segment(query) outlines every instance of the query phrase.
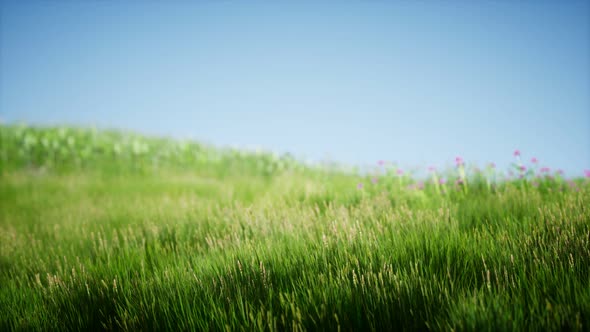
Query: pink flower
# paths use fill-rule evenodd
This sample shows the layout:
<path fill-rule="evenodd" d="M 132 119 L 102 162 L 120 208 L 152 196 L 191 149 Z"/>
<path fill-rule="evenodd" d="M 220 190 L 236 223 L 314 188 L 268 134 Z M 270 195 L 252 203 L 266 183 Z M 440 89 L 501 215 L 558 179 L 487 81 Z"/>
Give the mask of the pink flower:
<path fill-rule="evenodd" d="M 514 156 L 517 157 L 515 156 L 520 156 L 521 154 L 519 150 L 517 148 L 513 153 Z"/>
<path fill-rule="evenodd" d="M 447 181 L 443 178 L 440 178 L 439 180 L 439 184 L 444 185 L 446 182 Z"/>
<path fill-rule="evenodd" d="M 584 170 L 584 174 L 586 178 L 590 178 L 590 169 L 586 169 L 588 170 Z"/>
<path fill-rule="evenodd" d="M 374 185 L 375 184 L 378 182 L 378 179 L 376 178 L 372 178 L 371 181 Z"/>
<path fill-rule="evenodd" d="M 541 171 L 539 172 L 546 173 L 550 172 L 550 168 L 548 167 L 543 167 L 539 170 Z"/>
<path fill-rule="evenodd" d="M 401 169 L 399 169 L 395 172 L 399 175 L 405 174 L 403 173 L 405 172 Z"/>
<path fill-rule="evenodd" d="M 536 157 L 532 157 L 534 158 L 531 158 L 531 163 L 536 164 L 538 163 L 538 159 Z"/>
<path fill-rule="evenodd" d="M 464 162 L 462 157 L 458 156 L 455 159 L 456 165 L 459 166 L 463 165 Z"/>
<path fill-rule="evenodd" d="M 360 189 L 358 190 L 363 189 L 363 183 L 358 183 L 357 185 L 357 189 Z"/>
<path fill-rule="evenodd" d="M 385 161 L 384 160 L 380 160 L 376 163 L 380 166 L 384 166 L 385 165 Z"/>
<path fill-rule="evenodd" d="M 526 172 L 526 167 L 522 165 L 519 167 L 520 171 L 524 172 L 525 170 Z"/>
<path fill-rule="evenodd" d="M 459 185 L 463 184 L 465 182 L 463 180 L 459 178 L 459 179 L 456 180 L 456 184 Z"/>
<path fill-rule="evenodd" d="M 436 171 L 436 167 L 434 166 L 429 166 L 428 169 L 428 171 L 432 172 Z"/>

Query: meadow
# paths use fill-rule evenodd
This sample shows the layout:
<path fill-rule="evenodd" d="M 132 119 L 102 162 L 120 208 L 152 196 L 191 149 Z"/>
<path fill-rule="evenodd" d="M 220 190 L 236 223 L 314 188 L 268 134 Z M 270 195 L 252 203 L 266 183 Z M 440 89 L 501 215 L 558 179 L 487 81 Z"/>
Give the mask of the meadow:
<path fill-rule="evenodd" d="M 0 330 L 89 330 L 300 331 L 304 330 L 365 331 L 411 330 L 504 331 L 590 331 L 590 174 L 571 180 L 533 160 L 523 160 L 517 150 L 511 170 L 497 170 L 493 164 L 479 169 L 457 158 L 455 167 L 445 170 L 428 169 L 428 178 L 418 178 L 382 160 L 371 171 L 360 174 L 332 166 L 310 166 L 288 155 L 218 148 L 194 142 L 138 135 L 134 133 L 66 127 L 41 128 L 19 125 L 1 125 L 0 130 Z"/>

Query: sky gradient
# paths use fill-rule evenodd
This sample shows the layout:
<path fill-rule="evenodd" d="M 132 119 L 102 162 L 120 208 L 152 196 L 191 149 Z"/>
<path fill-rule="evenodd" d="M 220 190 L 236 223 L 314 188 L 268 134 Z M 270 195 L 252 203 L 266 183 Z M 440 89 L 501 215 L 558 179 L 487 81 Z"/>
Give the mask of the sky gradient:
<path fill-rule="evenodd" d="M 221 146 L 260 147 L 281 153 L 287 151 L 302 159 L 338 161 L 350 165 L 374 164 L 381 159 L 399 163 L 403 167 L 452 165 L 456 156 L 480 165 L 493 161 L 502 169 L 513 161 L 512 151 L 519 148 L 525 161 L 537 156 L 541 166 L 564 169 L 569 176 L 581 176 L 584 169 L 590 169 L 590 2 L 497 1 L 395 2 L 303 2 L 299 3 L 179 1 L 168 3 L 132 1 L 49 1 L 0 1 L 0 118 L 4 122 L 46 125 L 63 124 L 129 129 L 144 133 L 195 139 Z"/>

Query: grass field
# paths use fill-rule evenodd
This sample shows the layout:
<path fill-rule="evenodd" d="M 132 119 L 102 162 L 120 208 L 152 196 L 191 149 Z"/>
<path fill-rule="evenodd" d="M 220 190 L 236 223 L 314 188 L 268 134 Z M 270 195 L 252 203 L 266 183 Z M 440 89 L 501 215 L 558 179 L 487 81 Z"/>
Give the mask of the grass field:
<path fill-rule="evenodd" d="M 490 166 L 479 172 L 458 159 L 456 169 L 432 172 L 422 182 L 386 163 L 361 176 L 330 168 L 305 165 L 288 156 L 214 148 L 191 142 L 145 137 L 131 133 L 65 128 L 40 128 L 2 125 L 0 134 L 0 330 L 246 330 L 379 330 L 549 330 L 590 330 L 590 178 L 567 180 L 553 172 L 515 161 L 512 177 Z"/>

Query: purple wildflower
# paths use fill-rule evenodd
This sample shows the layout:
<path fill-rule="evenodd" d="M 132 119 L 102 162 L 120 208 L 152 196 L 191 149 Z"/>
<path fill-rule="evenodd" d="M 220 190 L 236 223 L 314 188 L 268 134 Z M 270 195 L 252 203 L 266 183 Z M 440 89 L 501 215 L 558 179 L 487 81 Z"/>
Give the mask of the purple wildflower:
<path fill-rule="evenodd" d="M 542 167 L 540 170 L 541 173 L 546 173 L 550 172 L 550 168 L 548 167 Z"/>
<path fill-rule="evenodd" d="M 519 167 L 519 168 L 521 172 L 525 172 L 526 171 L 526 167 L 522 165 L 520 166 Z"/>
<path fill-rule="evenodd" d="M 536 157 L 532 157 L 531 159 L 531 163 L 536 164 L 538 163 L 538 159 Z"/>
<path fill-rule="evenodd" d="M 586 178 L 590 178 L 590 169 L 586 169 L 588 170 L 584 170 L 584 174 Z"/>
<path fill-rule="evenodd" d="M 379 160 L 377 163 L 378 165 L 382 167 L 383 166 L 385 165 L 385 161 L 383 160 Z"/>
<path fill-rule="evenodd" d="M 357 184 L 357 189 L 361 190 L 362 188 L 363 190 L 363 183 L 362 182 Z"/>
<path fill-rule="evenodd" d="M 444 185 L 446 183 L 446 179 L 442 178 L 439 179 L 439 184 Z"/>
<path fill-rule="evenodd" d="M 403 175 L 404 173 L 405 172 L 401 169 L 399 169 L 396 171 L 398 175 Z"/>
<path fill-rule="evenodd" d="M 517 157 L 521 155 L 521 154 L 520 150 L 516 149 L 513 153 L 514 156 Z"/>
<path fill-rule="evenodd" d="M 462 157 L 458 156 L 455 159 L 456 164 L 458 167 L 462 165 L 463 165 L 464 161 Z"/>

